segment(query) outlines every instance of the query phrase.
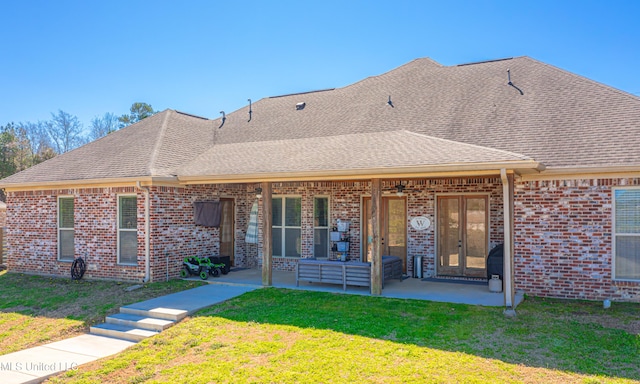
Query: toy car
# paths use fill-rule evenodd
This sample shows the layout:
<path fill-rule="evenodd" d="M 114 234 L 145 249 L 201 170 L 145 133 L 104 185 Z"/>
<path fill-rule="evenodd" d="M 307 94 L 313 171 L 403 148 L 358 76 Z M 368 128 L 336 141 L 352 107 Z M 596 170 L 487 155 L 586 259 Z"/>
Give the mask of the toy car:
<path fill-rule="evenodd" d="M 200 258 L 196 256 L 184 258 L 183 267 L 180 273 L 181 278 L 185 278 L 191 275 L 199 275 L 201 279 L 206 280 L 210 274 L 215 277 L 218 277 L 221 273 L 226 274 L 225 263 L 212 263 L 208 257 L 204 257 Z"/>

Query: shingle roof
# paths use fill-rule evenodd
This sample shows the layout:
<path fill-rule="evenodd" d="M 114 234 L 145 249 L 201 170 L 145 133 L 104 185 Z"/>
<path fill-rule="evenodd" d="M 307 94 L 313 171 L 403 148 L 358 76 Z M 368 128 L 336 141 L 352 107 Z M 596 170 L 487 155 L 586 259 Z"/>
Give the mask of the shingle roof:
<path fill-rule="evenodd" d="M 50 182 L 143 177 L 152 176 L 159 177 L 175 175 L 175 169 L 210 147 L 213 139 L 213 121 L 194 117 L 171 110 L 166 110 L 74 150 L 63 154 L 2 180 L 2 184 Z"/>
<path fill-rule="evenodd" d="M 220 129 L 221 119 L 208 120 L 169 110 L 160 113 L 94 142 L 2 180 L 0 185 L 59 182 L 90 179 L 156 176 L 219 174 L 242 171 L 281 172 L 305 169 L 330 172 L 335 169 L 338 157 L 341 166 L 358 168 L 364 160 L 357 156 L 369 156 L 371 166 L 401 165 L 410 152 L 412 161 L 425 161 L 426 165 L 471 163 L 470 154 L 501 158 L 505 151 L 540 162 L 549 167 L 610 167 L 640 164 L 640 98 L 526 57 L 447 67 L 428 59 L 418 59 L 378 76 L 369 77 L 346 87 L 307 93 L 264 98 L 253 104 L 250 122 L 248 106 L 226 115 L 226 122 Z M 418 142 L 433 151 L 443 148 L 443 157 L 423 156 L 410 145 Z M 408 132 L 424 135 L 415 141 L 405 142 Z M 375 145 L 377 157 L 365 145 L 368 141 Z M 463 144 L 476 145 L 479 152 L 468 151 Z M 450 140 L 459 144 L 445 145 L 436 139 Z M 262 161 L 253 161 L 257 153 L 261 153 Z M 336 161 L 332 162 L 327 153 L 334 153 Z M 296 110 L 297 103 L 305 103 L 304 108 Z M 508 69 L 514 86 L 508 84 Z M 353 143 L 364 146 L 354 151 Z"/>
<path fill-rule="evenodd" d="M 277 177 L 281 175 L 324 174 L 335 175 L 340 173 L 368 171 L 378 173 L 391 169 L 420 167 L 422 171 L 436 171 L 444 166 L 461 168 L 488 163 L 512 164 L 514 166 L 536 168 L 538 164 L 526 156 L 513 153 L 435 138 L 407 131 L 391 131 L 387 132 L 359 133 L 324 137 L 320 140 L 312 138 L 218 144 L 179 169 L 178 174 L 182 176 L 203 176 L 211 178 L 240 177 Z"/>
<path fill-rule="evenodd" d="M 252 121 L 247 123 L 248 107 L 228 115 L 217 141 L 221 143 L 329 136 L 351 133 L 377 132 L 402 129 L 440 138 L 525 154 L 549 166 L 608 166 L 640 163 L 640 98 L 526 57 L 467 65 L 444 67 L 428 59 L 418 59 L 379 76 L 367 78 L 350 86 L 329 91 L 264 99 L 252 104 Z M 507 69 L 511 72 L 511 80 L 523 93 L 508 84 Z M 303 110 L 295 111 L 297 102 L 306 102 Z M 390 96 L 394 108 L 386 104 Z"/>

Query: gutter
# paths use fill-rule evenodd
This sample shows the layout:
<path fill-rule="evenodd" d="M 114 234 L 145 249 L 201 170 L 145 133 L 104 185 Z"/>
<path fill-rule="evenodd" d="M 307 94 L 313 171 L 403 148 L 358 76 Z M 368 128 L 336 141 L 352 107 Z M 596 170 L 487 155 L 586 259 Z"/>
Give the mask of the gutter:
<path fill-rule="evenodd" d="M 141 184 L 141 181 L 136 181 L 136 187 L 141 190 L 145 191 L 145 275 L 142 283 L 147 283 L 150 279 L 150 188 L 147 186 L 143 187 Z"/>
<path fill-rule="evenodd" d="M 64 180 L 36 182 L 31 181 L 27 182 L 3 183 L 0 179 L 0 187 L 12 192 L 17 191 L 49 190 L 54 189 L 67 189 L 74 188 L 78 189 L 85 188 L 95 188 L 119 186 L 136 186 L 140 182 L 145 182 L 156 186 L 160 185 L 169 186 L 179 186 L 177 177 L 173 176 L 151 176 L 147 177 L 133 177 L 85 179 L 75 180 Z"/>
<path fill-rule="evenodd" d="M 513 274 L 513 267 L 512 224 L 511 220 L 512 212 L 512 207 L 510 181 L 506 168 L 501 168 L 500 173 L 503 189 L 503 231 L 504 241 L 503 280 L 503 287 L 505 302 L 505 315 L 510 316 L 515 316 Z"/>
<path fill-rule="evenodd" d="M 544 164 L 529 160 L 523 161 L 514 161 L 487 163 L 449 164 L 439 165 L 406 166 L 360 169 L 320 170 L 280 172 L 240 173 L 228 174 L 194 175 L 178 175 L 178 182 L 183 185 L 217 183 L 254 183 L 268 181 L 273 182 L 306 181 L 367 180 L 372 178 L 387 177 L 419 178 L 426 177 L 490 176 L 499 176 L 502 168 L 511 169 L 520 174 L 542 172 L 545 168 Z"/>
<path fill-rule="evenodd" d="M 640 177 L 640 164 L 635 164 L 631 165 L 618 166 L 576 167 L 548 167 L 542 172 L 535 174 L 522 175 L 522 181 L 541 180 L 561 180 L 576 179 L 599 178 L 633 178 Z"/>

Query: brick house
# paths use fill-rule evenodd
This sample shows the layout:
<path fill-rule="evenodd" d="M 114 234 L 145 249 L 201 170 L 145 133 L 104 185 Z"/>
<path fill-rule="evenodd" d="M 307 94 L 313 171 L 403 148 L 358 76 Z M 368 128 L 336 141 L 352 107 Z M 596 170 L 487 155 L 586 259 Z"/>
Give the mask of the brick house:
<path fill-rule="evenodd" d="M 6 203 L 0 201 L 0 265 L 4 265 L 4 236 L 6 224 Z"/>
<path fill-rule="evenodd" d="M 371 261 L 373 294 L 381 292 L 381 255 L 395 255 L 402 259 L 404 273 L 453 278 L 487 278 L 486 256 L 495 245 L 504 244 L 504 271 L 505 305 L 511 307 L 516 289 L 537 296 L 599 300 L 606 298 L 640 302 L 640 98 L 526 57 L 445 67 L 429 59 L 418 59 L 386 73 L 342 88 L 265 98 L 213 121 L 169 109 L 107 136 L 0 181 L 8 196 L 8 267 L 11 271 L 67 276 L 74 257 L 87 258 L 89 278 L 141 281 L 178 277 L 182 257 L 193 255 L 228 255 L 235 266 L 263 268 L 263 283 L 270 286 L 273 269 L 292 270 L 301 258 L 332 258 L 337 255 L 330 234 L 338 222 L 349 221 L 347 259 Z M 194 203 L 217 202 L 221 223 L 213 228 L 194 224 Z M 257 203 L 257 242 L 246 241 L 253 205 Z M 422 265 L 414 265 L 415 256 L 421 256 Z"/>

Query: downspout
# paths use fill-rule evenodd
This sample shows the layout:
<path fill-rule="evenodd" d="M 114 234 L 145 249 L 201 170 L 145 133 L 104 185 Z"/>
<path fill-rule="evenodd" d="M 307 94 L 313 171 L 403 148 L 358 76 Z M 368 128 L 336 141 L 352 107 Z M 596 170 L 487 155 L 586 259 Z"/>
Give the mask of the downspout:
<path fill-rule="evenodd" d="M 512 207 L 510 188 L 510 181 L 505 169 L 503 167 L 500 171 L 503 189 L 503 222 L 504 244 L 503 278 L 505 303 L 505 315 L 511 316 L 515 316 L 514 303 L 514 297 L 513 290 L 514 286 L 513 282 L 512 257 L 513 259 L 512 251 L 513 247 L 511 215 Z"/>
<path fill-rule="evenodd" d="M 137 188 L 143 190 L 145 193 L 145 275 L 142 283 L 147 283 L 150 279 L 150 190 L 148 186 L 143 187 L 140 181 L 137 181 L 136 184 Z"/>

